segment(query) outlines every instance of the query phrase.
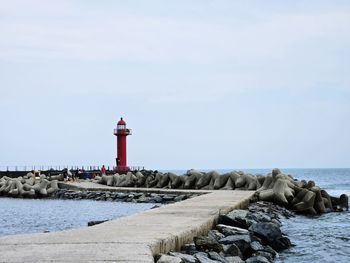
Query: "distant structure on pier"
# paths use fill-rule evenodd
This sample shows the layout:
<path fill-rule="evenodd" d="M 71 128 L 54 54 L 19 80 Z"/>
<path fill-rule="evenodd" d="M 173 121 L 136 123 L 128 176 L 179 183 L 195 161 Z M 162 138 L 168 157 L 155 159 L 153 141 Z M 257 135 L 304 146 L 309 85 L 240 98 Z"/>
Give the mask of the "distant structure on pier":
<path fill-rule="evenodd" d="M 127 136 L 132 134 L 131 129 L 127 129 L 126 127 L 126 123 L 123 119 L 122 117 L 121 117 L 117 124 L 117 128 L 115 129 L 114 130 L 114 135 L 117 136 L 117 151 L 116 164 L 116 168 L 117 172 L 126 172 L 130 169 L 127 165 L 127 149 L 126 138 Z"/>

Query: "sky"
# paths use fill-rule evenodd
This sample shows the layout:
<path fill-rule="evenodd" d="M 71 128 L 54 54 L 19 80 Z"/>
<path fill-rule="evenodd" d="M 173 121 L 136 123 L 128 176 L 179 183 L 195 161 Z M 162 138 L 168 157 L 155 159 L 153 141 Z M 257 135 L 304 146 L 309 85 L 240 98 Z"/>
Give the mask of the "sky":
<path fill-rule="evenodd" d="M 128 149 L 128 165 L 143 166 L 150 169 L 204 169 L 350 167 L 350 1 L 287 1 L 236 1 L 186 0 L 172 1 L 150 0 L 146 1 L 36 0 L 0 0 L 0 166 L 17 165 L 114 165 L 116 155 L 116 138 L 112 133 L 121 115 L 134 133 L 127 137 Z"/>

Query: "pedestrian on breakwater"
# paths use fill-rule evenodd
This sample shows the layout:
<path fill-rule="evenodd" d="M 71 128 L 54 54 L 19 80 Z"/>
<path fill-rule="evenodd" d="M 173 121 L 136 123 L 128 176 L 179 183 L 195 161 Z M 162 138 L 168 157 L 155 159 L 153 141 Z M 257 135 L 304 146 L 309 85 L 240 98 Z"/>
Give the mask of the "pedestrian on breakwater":
<path fill-rule="evenodd" d="M 102 165 L 101 171 L 101 175 L 106 175 L 106 170 L 105 165 Z"/>

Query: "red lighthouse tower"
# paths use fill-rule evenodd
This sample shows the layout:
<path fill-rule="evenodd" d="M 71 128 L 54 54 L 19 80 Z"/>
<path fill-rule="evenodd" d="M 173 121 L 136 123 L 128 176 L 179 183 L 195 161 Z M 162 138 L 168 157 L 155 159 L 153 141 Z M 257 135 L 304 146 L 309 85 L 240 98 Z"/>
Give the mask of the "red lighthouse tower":
<path fill-rule="evenodd" d="M 117 137 L 117 156 L 116 161 L 117 171 L 120 172 L 124 172 L 128 171 L 127 161 L 126 142 L 126 137 L 131 134 L 131 130 L 126 128 L 126 122 L 125 122 L 122 117 L 118 122 L 116 127 L 118 128 L 114 129 L 114 133 Z"/>

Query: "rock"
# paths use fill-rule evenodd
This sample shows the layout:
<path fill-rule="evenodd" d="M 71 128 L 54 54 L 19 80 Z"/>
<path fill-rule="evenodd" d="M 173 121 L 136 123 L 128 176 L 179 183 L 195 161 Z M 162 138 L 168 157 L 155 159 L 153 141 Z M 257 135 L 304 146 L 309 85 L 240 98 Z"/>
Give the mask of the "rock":
<path fill-rule="evenodd" d="M 209 259 L 207 253 L 199 252 L 200 253 L 196 253 L 195 256 L 198 259 L 199 263 L 220 263 L 220 261 Z"/>
<path fill-rule="evenodd" d="M 180 258 L 184 263 L 196 263 L 198 262 L 196 258 L 194 256 L 182 253 L 176 252 L 169 252 L 169 255 Z"/>
<path fill-rule="evenodd" d="M 277 251 L 281 251 L 286 249 L 292 246 L 291 242 L 288 237 L 283 236 L 275 240 L 271 243 L 270 242 L 271 247 Z"/>
<path fill-rule="evenodd" d="M 153 203 L 151 202 L 158 203 L 163 203 L 163 198 L 161 196 L 157 195 L 153 195 L 153 197 L 151 194 L 150 202 Z"/>
<path fill-rule="evenodd" d="M 118 199 L 123 199 L 128 197 L 128 194 L 124 193 L 118 193 L 117 196 Z"/>
<path fill-rule="evenodd" d="M 208 234 L 208 237 L 214 239 L 218 241 L 219 240 L 225 237 L 224 234 L 221 233 L 217 230 L 210 230 Z"/>
<path fill-rule="evenodd" d="M 253 251 L 260 251 L 264 250 L 264 248 L 262 244 L 257 241 L 252 241 L 254 242 L 251 242 L 250 246 Z"/>
<path fill-rule="evenodd" d="M 236 234 L 241 235 L 248 234 L 249 232 L 247 229 L 231 226 L 226 225 L 222 224 L 220 224 L 216 226 L 217 229 L 226 236 L 230 235 L 234 235 Z"/>
<path fill-rule="evenodd" d="M 175 197 L 174 195 L 165 195 L 161 198 L 165 201 L 173 201 Z"/>
<path fill-rule="evenodd" d="M 158 259 L 157 263 L 182 263 L 182 262 L 181 258 L 176 257 L 163 254 L 162 254 L 160 258 Z"/>
<path fill-rule="evenodd" d="M 178 195 L 180 196 L 176 196 L 174 199 L 175 203 L 176 202 L 182 201 L 188 198 L 187 197 L 186 195 Z"/>
<path fill-rule="evenodd" d="M 219 220 L 219 224 L 221 224 L 238 227 L 241 228 L 248 229 L 249 227 L 253 222 L 250 220 L 246 218 L 248 213 L 248 211 L 246 210 L 235 210 L 225 215 L 220 215 Z"/>
<path fill-rule="evenodd" d="M 274 257 L 271 253 L 264 251 L 257 251 L 252 254 L 253 257 L 258 256 L 262 256 L 269 260 L 271 262 L 273 261 Z"/>
<path fill-rule="evenodd" d="M 199 237 L 194 237 L 194 242 L 197 249 L 201 251 L 211 250 L 217 252 L 219 252 L 223 250 L 223 246 L 216 240 L 215 239 L 203 236 L 197 236 Z"/>
<path fill-rule="evenodd" d="M 228 236 L 218 241 L 222 244 L 229 245 L 235 244 L 238 247 L 244 257 L 250 248 L 251 239 L 249 235 L 231 235 L 233 236 Z"/>
<path fill-rule="evenodd" d="M 244 262 L 241 258 L 237 256 L 232 256 L 234 257 L 225 257 L 226 261 L 229 263 L 244 263 Z"/>
<path fill-rule="evenodd" d="M 181 251 L 187 254 L 193 255 L 198 252 L 194 243 L 190 243 L 192 244 L 186 244 L 181 247 Z"/>
<path fill-rule="evenodd" d="M 222 256 L 218 253 L 216 252 L 208 252 L 208 255 L 210 259 L 218 261 L 224 263 L 228 263 L 228 261 Z"/>
<path fill-rule="evenodd" d="M 109 220 L 97 220 L 95 221 L 90 221 L 88 222 L 88 226 L 91 226 L 103 223 Z"/>
<path fill-rule="evenodd" d="M 237 256 L 242 257 L 242 254 L 240 250 L 236 244 L 232 244 L 228 245 L 225 245 L 224 248 L 224 254 L 230 256 Z"/>
<path fill-rule="evenodd" d="M 282 236 L 282 233 L 278 225 L 272 223 L 258 222 L 260 223 L 255 223 L 250 226 L 249 231 L 253 232 L 254 234 L 255 235 L 260 238 L 269 243 L 274 241 L 275 240 L 276 240 Z"/>
<path fill-rule="evenodd" d="M 237 241 L 241 241 L 241 240 L 245 242 L 250 244 L 251 240 L 250 236 L 248 235 L 232 235 L 225 237 L 219 240 L 219 243 L 226 245 L 234 243 Z"/>
<path fill-rule="evenodd" d="M 270 263 L 270 261 L 266 258 L 262 256 L 256 256 L 248 258 L 245 262 L 248 263 Z"/>

